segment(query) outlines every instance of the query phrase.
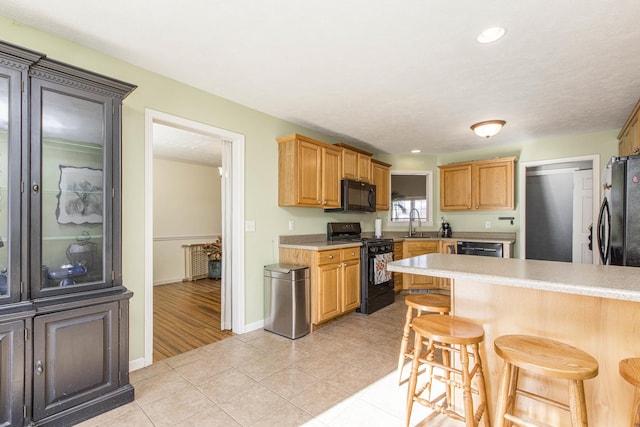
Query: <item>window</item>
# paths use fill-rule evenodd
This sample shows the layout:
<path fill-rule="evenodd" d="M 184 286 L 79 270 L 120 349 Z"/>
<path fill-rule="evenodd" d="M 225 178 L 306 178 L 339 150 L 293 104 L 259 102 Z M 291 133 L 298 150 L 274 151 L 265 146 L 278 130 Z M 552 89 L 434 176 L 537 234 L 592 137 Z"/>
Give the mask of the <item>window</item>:
<path fill-rule="evenodd" d="M 413 208 L 417 210 L 419 214 L 419 218 L 422 225 L 433 225 L 432 194 L 432 171 L 391 171 L 391 198 L 390 223 L 408 223 Z M 417 219 L 414 211 L 413 219 Z"/>

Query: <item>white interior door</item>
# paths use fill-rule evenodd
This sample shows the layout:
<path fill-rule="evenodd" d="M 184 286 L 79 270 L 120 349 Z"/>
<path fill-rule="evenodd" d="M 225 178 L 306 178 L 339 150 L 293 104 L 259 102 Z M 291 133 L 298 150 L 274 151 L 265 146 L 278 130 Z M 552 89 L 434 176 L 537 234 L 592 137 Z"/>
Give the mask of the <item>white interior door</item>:
<path fill-rule="evenodd" d="M 573 227 L 572 250 L 572 262 L 577 263 L 589 264 L 593 263 L 593 251 L 589 247 L 589 238 L 591 234 L 591 228 L 593 225 L 593 175 L 592 170 L 582 170 L 574 172 L 573 177 L 574 184 L 573 189 Z"/>

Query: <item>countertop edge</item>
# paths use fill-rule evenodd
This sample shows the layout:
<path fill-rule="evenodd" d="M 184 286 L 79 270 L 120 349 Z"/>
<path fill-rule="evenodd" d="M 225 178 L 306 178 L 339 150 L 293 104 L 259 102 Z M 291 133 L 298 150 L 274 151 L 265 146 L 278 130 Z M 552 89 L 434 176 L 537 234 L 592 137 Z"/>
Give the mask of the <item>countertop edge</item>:
<path fill-rule="evenodd" d="M 555 282 L 544 280 L 537 280 L 510 276 L 506 276 L 438 268 L 413 265 L 401 265 L 410 262 L 410 258 L 389 263 L 388 267 L 389 271 L 412 274 L 425 275 L 445 278 L 470 280 L 501 285 L 579 295 L 589 296 L 628 301 L 640 302 L 640 290 L 619 289 L 610 287 L 603 287 L 570 283 Z M 418 258 L 428 259 L 428 257 L 438 256 L 438 253 L 411 258 L 415 261 Z M 456 257 L 461 255 L 447 255 Z"/>

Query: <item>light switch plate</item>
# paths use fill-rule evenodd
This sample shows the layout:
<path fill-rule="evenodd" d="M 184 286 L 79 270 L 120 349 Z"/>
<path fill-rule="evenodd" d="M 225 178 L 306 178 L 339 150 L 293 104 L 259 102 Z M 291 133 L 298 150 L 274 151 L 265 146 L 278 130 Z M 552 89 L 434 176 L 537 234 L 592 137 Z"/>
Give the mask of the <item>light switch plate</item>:
<path fill-rule="evenodd" d="M 485 221 L 485 229 L 490 229 L 491 227 L 491 221 Z"/>
<path fill-rule="evenodd" d="M 295 221 L 293 220 L 289 220 L 288 223 L 288 230 L 291 231 L 295 230 Z"/>
<path fill-rule="evenodd" d="M 256 224 L 254 220 L 246 220 L 245 223 L 245 231 L 250 232 L 254 232 L 256 229 Z"/>

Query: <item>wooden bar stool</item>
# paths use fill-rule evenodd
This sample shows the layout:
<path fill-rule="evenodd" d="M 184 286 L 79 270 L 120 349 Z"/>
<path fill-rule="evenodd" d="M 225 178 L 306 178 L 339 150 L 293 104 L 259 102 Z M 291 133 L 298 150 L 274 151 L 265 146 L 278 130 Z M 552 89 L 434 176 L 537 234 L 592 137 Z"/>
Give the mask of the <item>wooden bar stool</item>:
<path fill-rule="evenodd" d="M 619 373 L 624 379 L 635 387 L 634 401 L 632 409 L 631 424 L 632 427 L 640 427 L 640 358 L 628 358 L 619 362 Z"/>
<path fill-rule="evenodd" d="M 404 327 L 403 334 L 398 362 L 399 385 L 402 381 L 402 373 L 406 358 L 413 359 L 413 348 L 408 348 L 409 339 L 411 331 L 411 324 L 414 317 L 414 309 L 416 312 L 415 317 L 419 317 L 425 312 L 430 312 L 442 314 L 451 312 L 450 305 L 451 297 L 437 294 L 414 294 L 406 296 L 405 301 L 407 308 L 406 319 Z"/>
<path fill-rule="evenodd" d="M 411 324 L 415 335 L 415 341 L 411 373 L 408 390 L 406 425 L 409 425 L 414 401 L 424 405 L 439 413 L 464 422 L 467 427 L 477 427 L 482 419 L 485 426 L 491 426 L 490 415 L 487 406 L 487 397 L 481 358 L 479 352 L 479 344 L 484 338 L 484 331 L 482 327 L 463 318 L 452 316 L 416 316 Z M 461 388 L 464 405 L 464 414 L 456 410 L 451 391 L 452 387 Z M 431 400 L 431 390 L 434 380 L 445 385 L 445 392 Z M 417 388 L 420 365 L 426 365 L 424 384 Z M 436 349 L 442 350 L 442 364 L 433 357 Z M 452 365 L 452 353 L 459 355 L 459 368 Z M 478 403 L 474 410 L 473 394 L 478 395 Z M 426 342 L 426 349 L 423 353 L 423 342 Z M 436 367 L 443 375 L 433 371 Z M 474 387 L 473 378 L 477 380 Z"/>
<path fill-rule="evenodd" d="M 587 410 L 585 400 L 583 381 L 598 376 L 598 363 L 593 357 L 581 350 L 561 342 L 545 338 L 523 335 L 505 335 L 497 338 L 494 342 L 495 351 L 505 362 L 502 373 L 501 383 L 498 396 L 496 418 L 496 427 L 509 426 L 513 422 L 525 425 L 538 425 L 512 414 L 516 404 L 516 396 L 519 395 L 569 411 L 571 416 L 572 426 L 587 426 Z M 569 381 L 569 404 L 555 401 L 541 395 L 527 391 L 518 388 L 518 377 L 520 368 L 542 376 L 560 379 L 565 379 Z"/>

